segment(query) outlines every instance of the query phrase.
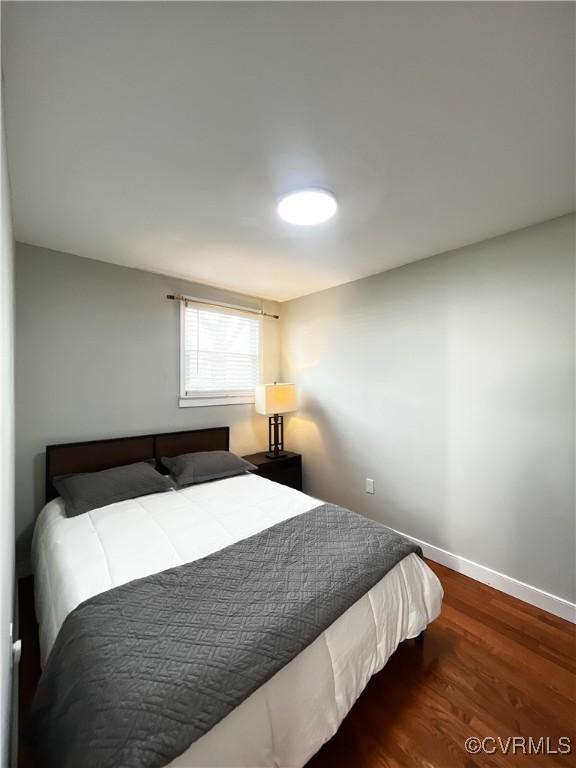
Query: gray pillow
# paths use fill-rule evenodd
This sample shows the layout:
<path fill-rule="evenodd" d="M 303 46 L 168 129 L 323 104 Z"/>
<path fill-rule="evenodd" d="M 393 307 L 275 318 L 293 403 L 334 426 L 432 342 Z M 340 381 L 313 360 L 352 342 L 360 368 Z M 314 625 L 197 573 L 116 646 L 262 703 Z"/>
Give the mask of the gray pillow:
<path fill-rule="evenodd" d="M 173 488 L 173 482 L 161 474 L 148 463 L 141 462 L 96 472 L 54 477 L 52 483 L 65 502 L 65 511 L 68 518 L 117 502 L 145 495 L 167 491 Z"/>
<path fill-rule="evenodd" d="M 258 469 L 251 463 L 228 451 L 214 451 L 198 452 L 185 454 L 174 457 L 162 457 L 161 462 L 169 471 L 180 487 L 234 476 Z"/>

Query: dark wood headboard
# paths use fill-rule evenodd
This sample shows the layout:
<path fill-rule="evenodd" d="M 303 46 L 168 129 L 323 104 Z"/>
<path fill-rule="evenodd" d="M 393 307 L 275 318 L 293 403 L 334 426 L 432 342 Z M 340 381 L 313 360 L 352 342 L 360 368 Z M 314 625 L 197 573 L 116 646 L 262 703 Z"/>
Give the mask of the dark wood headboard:
<path fill-rule="evenodd" d="M 162 470 L 160 463 L 161 456 L 174 456 L 185 453 L 215 450 L 229 450 L 229 426 L 196 430 L 107 439 L 46 446 L 46 470 L 45 497 L 46 503 L 59 495 L 52 485 L 52 478 L 62 475 L 96 471 L 155 458 L 158 470 Z"/>

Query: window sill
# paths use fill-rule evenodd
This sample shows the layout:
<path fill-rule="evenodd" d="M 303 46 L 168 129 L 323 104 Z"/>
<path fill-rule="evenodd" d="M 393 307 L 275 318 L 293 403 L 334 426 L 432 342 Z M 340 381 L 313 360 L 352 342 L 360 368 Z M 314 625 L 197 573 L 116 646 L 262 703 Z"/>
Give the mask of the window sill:
<path fill-rule="evenodd" d="M 205 397 L 194 398 L 190 397 L 185 398 L 181 397 L 179 399 L 179 408 L 198 407 L 207 407 L 231 405 L 246 404 L 254 404 L 255 400 L 254 395 L 243 395 L 241 396 L 229 396 L 205 398 Z"/>

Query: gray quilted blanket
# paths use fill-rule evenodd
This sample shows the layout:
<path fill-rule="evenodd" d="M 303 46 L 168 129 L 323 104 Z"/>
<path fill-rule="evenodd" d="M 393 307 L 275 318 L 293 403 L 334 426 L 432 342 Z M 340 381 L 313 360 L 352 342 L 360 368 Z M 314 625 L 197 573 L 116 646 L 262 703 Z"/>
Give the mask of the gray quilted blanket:
<path fill-rule="evenodd" d="M 30 736 L 37 749 L 40 768 L 153 768 L 164 766 L 190 746 L 299 653 L 386 574 L 401 559 L 420 548 L 384 526 L 339 507 L 326 504 L 196 561 L 113 588 L 82 603 L 65 619 L 41 678 L 30 719 Z"/>

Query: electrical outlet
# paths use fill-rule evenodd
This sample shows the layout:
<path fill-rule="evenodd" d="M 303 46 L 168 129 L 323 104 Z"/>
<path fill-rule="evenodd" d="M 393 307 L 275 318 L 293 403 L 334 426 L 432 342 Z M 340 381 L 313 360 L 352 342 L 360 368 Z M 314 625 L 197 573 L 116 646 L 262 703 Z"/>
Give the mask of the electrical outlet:
<path fill-rule="evenodd" d="M 365 492 L 369 494 L 373 494 L 375 493 L 374 486 L 374 480 L 370 478 L 366 478 L 365 483 Z"/>

